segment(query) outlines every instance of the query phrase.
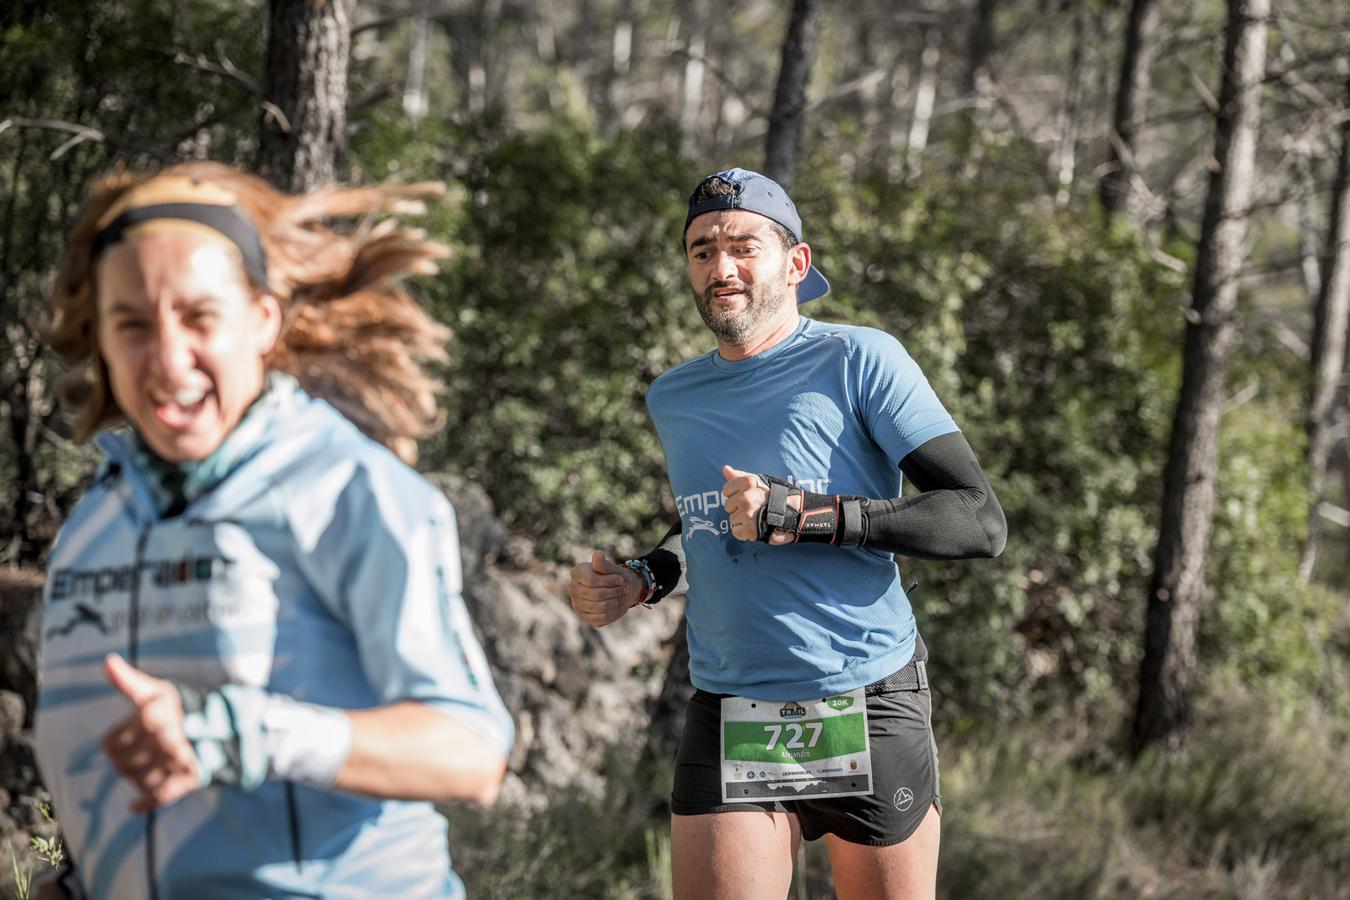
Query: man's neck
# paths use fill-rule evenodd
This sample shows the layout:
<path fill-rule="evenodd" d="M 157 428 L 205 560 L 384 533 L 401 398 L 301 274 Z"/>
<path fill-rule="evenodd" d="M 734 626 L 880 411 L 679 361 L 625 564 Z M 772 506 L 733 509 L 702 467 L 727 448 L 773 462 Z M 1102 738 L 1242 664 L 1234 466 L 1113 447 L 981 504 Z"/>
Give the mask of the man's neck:
<path fill-rule="evenodd" d="M 719 338 L 717 342 L 720 356 L 729 361 L 743 360 L 765 352 L 789 337 L 797 328 L 800 323 L 800 316 L 795 303 L 779 318 L 767 324 L 765 329 L 749 338 L 743 343 L 733 344 L 725 342 Z"/>

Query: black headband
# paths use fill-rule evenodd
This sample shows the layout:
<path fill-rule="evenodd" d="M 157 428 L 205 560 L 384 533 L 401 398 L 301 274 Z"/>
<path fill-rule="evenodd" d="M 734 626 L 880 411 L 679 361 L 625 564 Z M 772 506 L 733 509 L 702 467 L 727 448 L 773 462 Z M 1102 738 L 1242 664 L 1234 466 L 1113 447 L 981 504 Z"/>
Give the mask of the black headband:
<path fill-rule="evenodd" d="M 245 271 L 256 287 L 267 288 L 267 258 L 259 235 L 252 221 L 238 207 L 187 202 L 172 202 L 133 208 L 121 213 L 95 236 L 91 252 L 91 264 L 96 263 L 103 251 L 120 240 L 127 229 L 154 220 L 173 219 L 197 222 L 216 231 L 231 241 L 239 250 Z"/>

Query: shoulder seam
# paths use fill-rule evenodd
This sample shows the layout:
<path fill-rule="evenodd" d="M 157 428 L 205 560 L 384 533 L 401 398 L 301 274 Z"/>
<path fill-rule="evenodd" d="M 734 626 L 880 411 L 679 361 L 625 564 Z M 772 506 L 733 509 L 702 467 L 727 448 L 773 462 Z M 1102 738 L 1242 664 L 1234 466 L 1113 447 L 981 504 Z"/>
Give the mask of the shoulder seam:
<path fill-rule="evenodd" d="M 710 353 L 705 353 L 682 362 L 666 370 L 653 379 L 649 387 L 649 389 L 660 382 L 678 374 L 698 363 L 708 361 Z"/>

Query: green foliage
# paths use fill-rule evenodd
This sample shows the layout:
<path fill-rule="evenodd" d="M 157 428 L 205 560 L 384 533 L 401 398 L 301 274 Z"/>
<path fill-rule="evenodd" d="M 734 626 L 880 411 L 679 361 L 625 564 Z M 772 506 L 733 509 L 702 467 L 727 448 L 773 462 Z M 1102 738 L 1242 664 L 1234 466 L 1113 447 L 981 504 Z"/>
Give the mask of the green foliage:
<path fill-rule="evenodd" d="M 1112 749 L 1109 730 L 1097 726 L 1129 714 L 1124 698 L 1096 710 L 1090 722 L 1056 713 L 963 736 L 939 735 L 944 813 L 938 896 L 955 900 L 1030 898 L 1047 900 L 1163 898 L 1167 900 L 1342 897 L 1350 866 L 1350 782 L 1343 764 L 1350 742 L 1342 721 L 1314 712 L 1295 712 L 1276 694 L 1220 680 L 1201 702 L 1208 711 L 1182 752 L 1148 756 L 1132 768 Z M 541 809 L 502 804 L 490 810 L 448 809 L 455 864 L 474 897 L 669 897 L 669 828 L 663 802 L 670 772 L 640 773 L 617 758 L 606 768 L 605 793 L 599 797 L 572 790 L 548 798 Z M 829 881 L 820 845 L 808 845 L 798 857 L 795 896 L 828 896 Z"/>
<path fill-rule="evenodd" d="M 30 845 L 37 855 L 53 867 L 60 866 L 64 858 L 64 849 L 58 837 L 31 836 Z"/>
<path fill-rule="evenodd" d="M 1278 694 L 1253 689 L 1234 677 L 1217 680 L 1206 696 L 1208 712 L 1180 752 L 1155 754 L 1143 759 L 1132 774 L 1125 795 L 1137 821 L 1158 828 L 1171 843 L 1186 850 L 1193 861 L 1214 857 L 1229 867 L 1249 858 L 1263 858 L 1282 872 L 1282 897 L 1334 896 L 1350 875 L 1350 780 L 1344 763 L 1350 747 L 1343 723 L 1316 710 L 1304 711 L 1290 705 Z"/>
<path fill-rule="evenodd" d="M 1178 383 L 1187 280 L 1154 260 L 1133 230 L 1048 203 L 1035 184 L 1005 177 L 1000 151 L 1018 160 L 1026 148 L 987 149 L 980 175 L 960 180 L 937 174 L 911 185 L 825 149 L 801 170 L 795 191 L 818 262 L 834 283 L 832 296 L 805 309 L 813 317 L 882 327 L 899 337 L 924 369 L 976 449 L 1009 517 L 1009 546 L 999 561 L 903 565 L 922 584 L 914 599 L 946 693 L 938 715 L 966 723 L 1070 704 L 1079 709 L 1134 692 L 1146 582 L 1158 525 L 1162 469 Z M 462 201 L 439 212 L 428 224 L 457 250 L 444 276 L 421 290 L 455 331 L 446 432 L 424 448 L 424 465 L 457 467 L 485 485 L 513 528 L 539 540 L 545 553 L 564 553 L 575 544 L 609 545 L 627 535 L 649 542 L 671 517 L 661 452 L 641 402 L 648 383 L 664 369 L 712 346 L 688 295 L 677 239 L 685 192 L 703 169 L 677 156 L 669 133 L 657 127 L 605 139 L 566 121 L 523 134 L 490 117 L 465 125 L 425 124 L 416 137 L 388 122 L 357 141 L 353 153 L 365 171 L 450 179 L 462 189 Z M 1256 331 L 1232 366 L 1232 384 L 1261 386 L 1224 419 L 1219 501 L 1210 571 L 1211 598 L 1202 616 L 1205 654 L 1303 690 L 1316 678 L 1316 642 L 1335 612 L 1324 597 L 1299 588 L 1295 571 L 1306 503 L 1299 431 L 1288 415 L 1301 384 Z"/>
<path fill-rule="evenodd" d="M 26 867 L 21 866 L 11 845 L 10 851 L 15 895 L 18 900 L 27 900 L 30 891 L 32 875 Z"/>
<path fill-rule="evenodd" d="M 641 768 L 617 754 L 603 767 L 604 791 L 597 797 L 575 787 L 521 804 L 503 803 L 486 810 L 456 807 L 445 811 L 449 824 L 451 855 L 470 896 L 489 898 L 544 897 L 583 900 L 594 898 L 661 900 L 670 896 L 669 830 L 666 815 L 650 813 L 669 790 L 671 767 Z"/>
<path fill-rule="evenodd" d="M 30 849 L 49 867 L 60 867 L 65 859 L 65 850 L 60 838 L 55 836 L 30 835 L 28 839 Z M 26 900 L 30 893 L 33 874 L 32 869 L 21 863 L 12 842 L 10 846 L 12 880 L 17 900 Z M 49 803 L 34 800 L 34 805 L 38 813 L 49 823 L 55 823 Z"/>
<path fill-rule="evenodd" d="M 429 303 L 455 332 L 446 401 L 449 422 L 443 436 L 424 447 L 424 466 L 452 466 L 485 484 L 513 529 L 541 540 L 546 549 L 584 541 L 607 546 L 623 535 L 660 536 L 660 517 L 669 514 L 661 451 L 642 404 L 646 387 L 661 371 L 713 344 L 704 334 L 683 276 L 678 240 L 689 170 L 671 148 L 671 136 L 661 130 L 627 133 L 606 142 L 567 122 L 532 133 L 513 132 L 491 121 L 436 133 L 439 159 L 399 166 L 402 177 L 450 177 L 468 200 L 443 224 L 456 253 L 441 279 L 423 288 Z M 358 147 L 363 166 L 378 172 L 389 167 L 380 157 L 399 145 Z"/>
<path fill-rule="evenodd" d="M 261 18 L 256 4 L 222 4 L 206 1 L 131 0 L 123 3 L 59 1 L 46 3 L 19 2 L 0 9 L 0 120 L 10 124 L 0 131 L 0 321 L 5 324 L 0 353 L 0 558 L 28 563 L 40 558 L 93 463 L 94 452 L 70 445 L 68 425 L 57 415 L 49 384 L 60 368 L 36 335 L 48 315 L 46 291 L 87 182 L 114 165 L 145 167 L 210 151 L 216 159 L 242 164 L 252 153 L 257 98 L 240 84 L 175 63 L 169 49 L 258 71 L 261 55 Z M 102 140 L 35 124 L 52 121 L 95 131 Z"/>
<path fill-rule="evenodd" d="M 925 371 L 977 451 L 1009 518 L 1009 543 L 1000 561 L 906 566 L 922 584 L 914 601 L 950 694 L 943 716 L 984 716 L 1024 711 L 1037 696 L 1023 689 L 1039 678 L 1084 700 L 1097 700 L 1129 682 L 1139 640 L 1145 576 L 1155 535 L 1160 474 L 1174 388 L 1185 286 L 1176 275 L 1151 260 L 1132 233 L 1105 228 L 1095 217 L 1056 209 L 1015 179 L 948 180 L 936 175 L 910 187 L 879 175 L 843 177 L 826 165 L 815 167 L 804 205 L 824 210 L 813 242 L 836 292 L 816 314 L 876 324 L 899 336 Z M 1041 699 L 1063 700 L 1063 690 L 1053 690 Z"/>
<path fill-rule="evenodd" d="M 64 847 L 59 837 L 55 835 L 47 837 L 33 834 L 30 838 L 30 845 L 37 855 L 45 861 L 52 867 L 60 867 L 65 858 Z M 34 805 L 41 816 L 48 822 L 55 823 L 50 804 L 42 801 L 35 801 Z"/>
<path fill-rule="evenodd" d="M 1133 769 L 1122 768 L 1107 751 L 1109 765 L 1089 767 L 1076 761 L 1062 731 L 1051 726 L 1054 718 L 983 734 L 948 751 L 943 759 L 944 824 L 940 895 L 955 898 L 1136 898 L 1291 898 L 1341 896 L 1350 859 L 1350 782 L 1344 774 L 1345 740 L 1323 715 L 1292 714 L 1277 697 L 1228 685 L 1205 697 L 1210 713 L 1181 753 L 1149 756 Z M 1088 737 L 1089 753 L 1105 751 L 1099 734 Z M 1115 717 L 1128 712 L 1120 702 L 1108 710 Z"/>

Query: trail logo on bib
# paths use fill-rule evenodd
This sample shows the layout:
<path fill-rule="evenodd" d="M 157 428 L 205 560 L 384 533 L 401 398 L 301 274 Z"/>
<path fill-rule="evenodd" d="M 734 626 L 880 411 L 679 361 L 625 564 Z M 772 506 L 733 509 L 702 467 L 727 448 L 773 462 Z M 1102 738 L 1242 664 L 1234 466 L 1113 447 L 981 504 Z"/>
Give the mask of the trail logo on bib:
<path fill-rule="evenodd" d="M 782 706 L 779 714 L 781 718 L 790 719 L 801 718 L 806 715 L 806 709 L 798 703 L 792 702 L 788 702 Z"/>
<path fill-rule="evenodd" d="M 841 695 L 826 699 L 826 704 L 832 709 L 839 711 L 849 708 L 853 703 L 853 698 Z"/>
<path fill-rule="evenodd" d="M 912 805 L 914 800 L 914 796 L 911 790 L 905 787 L 901 787 L 896 792 L 893 799 L 893 804 L 897 810 L 903 812 L 908 810 Z"/>

